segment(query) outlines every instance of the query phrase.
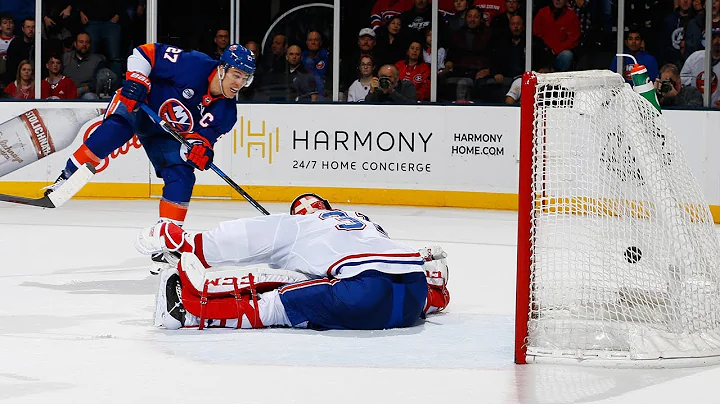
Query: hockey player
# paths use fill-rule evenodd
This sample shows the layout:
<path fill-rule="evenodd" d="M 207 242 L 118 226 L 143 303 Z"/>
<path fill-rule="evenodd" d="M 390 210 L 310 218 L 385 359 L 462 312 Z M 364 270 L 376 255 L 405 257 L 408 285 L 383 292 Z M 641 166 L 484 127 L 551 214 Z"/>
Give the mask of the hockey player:
<path fill-rule="evenodd" d="M 314 194 L 303 194 L 292 203 L 290 214 L 279 214 L 222 222 L 215 230 L 189 235 L 173 222 L 163 222 L 143 230 L 139 235 L 136 246 L 141 253 L 183 253 L 177 268 L 170 267 L 163 272 L 156 302 L 155 324 L 171 329 L 183 327 L 212 327 L 257 328 L 268 326 L 285 326 L 320 329 L 381 329 L 412 326 L 426 313 L 442 310 L 450 302 L 446 287 L 447 269 L 444 252 L 438 247 L 418 251 L 391 240 L 383 229 L 361 213 L 332 209 L 327 201 Z M 270 269 L 217 268 L 205 273 L 206 267 L 235 265 L 245 266 L 253 264 L 267 264 Z"/>
<path fill-rule="evenodd" d="M 78 168 L 86 163 L 96 166 L 114 150 L 126 143 L 136 134 L 154 167 L 156 174 L 164 180 L 164 186 L 159 208 L 160 219 L 183 225 L 195 181 L 194 169 L 206 170 L 213 161 L 213 147 L 218 138 L 232 129 L 237 119 L 235 96 L 239 90 L 251 84 L 255 70 L 255 56 L 241 45 L 230 45 L 217 61 L 202 53 L 194 51 L 187 52 L 172 46 L 157 43 L 142 45 L 134 49 L 132 55 L 128 57 L 126 79 L 121 89 L 117 90 L 107 108 L 103 122 L 68 160 L 64 169 L 54 184 L 48 187 L 46 193 L 52 192 L 70 177 Z M 144 112 L 137 112 L 141 103 L 146 103 L 192 144 L 189 151 L 170 135 L 154 124 Z"/>

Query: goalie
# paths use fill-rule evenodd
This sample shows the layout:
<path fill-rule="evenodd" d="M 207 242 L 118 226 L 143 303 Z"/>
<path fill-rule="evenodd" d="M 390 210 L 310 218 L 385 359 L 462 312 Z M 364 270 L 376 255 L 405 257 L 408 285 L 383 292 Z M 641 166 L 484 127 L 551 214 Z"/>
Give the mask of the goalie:
<path fill-rule="evenodd" d="M 290 214 L 279 214 L 222 222 L 216 229 L 191 235 L 172 222 L 161 222 L 140 232 L 136 245 L 139 252 L 146 254 L 164 252 L 167 256 L 182 254 L 177 267 L 169 266 L 163 270 L 156 301 L 155 325 L 173 329 L 184 327 L 199 327 L 261 328 L 267 326 L 284 326 L 318 329 L 382 329 L 413 326 L 425 314 L 443 310 L 448 303 L 446 255 L 440 247 L 425 248 L 418 251 L 391 240 L 382 228 L 362 213 L 332 209 L 328 201 L 314 194 L 304 194 L 293 201 Z M 253 264 L 267 264 L 269 269 L 242 268 Z"/>

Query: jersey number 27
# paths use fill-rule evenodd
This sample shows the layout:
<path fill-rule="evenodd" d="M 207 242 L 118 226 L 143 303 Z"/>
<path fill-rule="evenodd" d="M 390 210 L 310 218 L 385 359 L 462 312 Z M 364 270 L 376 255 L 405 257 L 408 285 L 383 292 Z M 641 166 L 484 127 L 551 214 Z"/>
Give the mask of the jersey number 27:
<path fill-rule="evenodd" d="M 179 54 L 183 52 L 181 49 L 169 46 L 170 47 L 167 47 L 165 52 L 163 56 L 163 58 L 168 60 L 173 63 L 176 63 L 178 58 Z"/>

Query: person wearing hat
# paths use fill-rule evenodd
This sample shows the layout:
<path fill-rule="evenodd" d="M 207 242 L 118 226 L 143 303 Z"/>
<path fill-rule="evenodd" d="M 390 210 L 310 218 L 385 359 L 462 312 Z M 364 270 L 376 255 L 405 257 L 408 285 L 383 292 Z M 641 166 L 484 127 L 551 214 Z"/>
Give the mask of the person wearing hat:
<path fill-rule="evenodd" d="M 358 67 L 360 62 L 360 58 L 364 55 L 369 55 L 374 56 L 374 50 L 376 43 L 376 35 L 374 30 L 370 28 L 362 28 L 358 35 L 358 51 L 346 59 L 341 62 L 341 81 L 340 85 L 341 91 L 346 91 L 349 87 L 359 76 L 359 72 Z"/>

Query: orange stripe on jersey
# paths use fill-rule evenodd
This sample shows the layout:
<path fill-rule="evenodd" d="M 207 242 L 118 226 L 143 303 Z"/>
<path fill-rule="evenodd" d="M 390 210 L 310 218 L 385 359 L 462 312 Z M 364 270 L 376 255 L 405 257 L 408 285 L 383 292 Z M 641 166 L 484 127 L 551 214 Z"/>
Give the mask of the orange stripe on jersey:
<path fill-rule="evenodd" d="M 178 204 L 162 199 L 159 205 L 159 215 L 161 220 L 166 219 L 176 223 L 176 224 L 181 225 L 183 224 L 187 213 L 188 207 Z"/>
<path fill-rule="evenodd" d="M 100 163 L 101 159 L 98 157 L 83 143 L 77 151 L 73 155 L 74 159 L 80 167 L 86 163 L 90 163 L 96 167 Z"/>
<path fill-rule="evenodd" d="M 328 284 L 333 285 L 341 281 L 339 279 L 335 279 L 331 280 L 324 278 L 325 279 L 320 279 L 301 282 L 291 284 L 283 287 L 279 289 L 279 293 L 281 294 L 289 291 L 317 285 Z"/>
<path fill-rule="evenodd" d="M 150 63 L 151 67 L 154 67 L 155 61 L 155 44 L 153 43 L 148 43 L 150 44 L 145 44 L 138 47 L 142 53 L 146 54 L 145 55 L 148 59 Z"/>

